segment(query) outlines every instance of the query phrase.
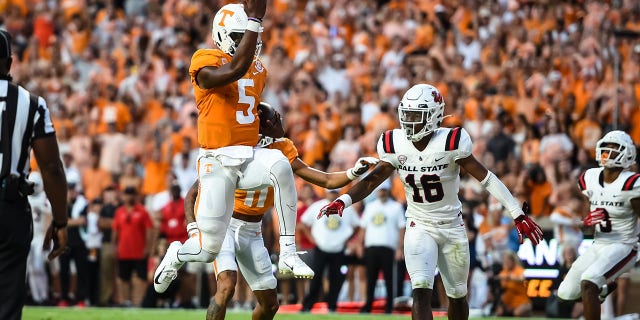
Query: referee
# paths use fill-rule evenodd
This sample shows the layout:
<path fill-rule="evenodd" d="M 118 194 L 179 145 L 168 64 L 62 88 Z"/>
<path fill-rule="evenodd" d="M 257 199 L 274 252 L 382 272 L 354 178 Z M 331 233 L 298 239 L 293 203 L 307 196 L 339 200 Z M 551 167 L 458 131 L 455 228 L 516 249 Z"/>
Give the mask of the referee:
<path fill-rule="evenodd" d="M 65 250 L 67 241 L 66 182 L 64 171 L 60 158 L 55 133 L 44 98 L 31 94 L 23 88 L 13 83 L 9 72 L 11 65 L 11 35 L 7 32 L 0 29 L 0 320 L 17 320 L 21 318 L 26 291 L 26 263 L 32 237 L 32 215 L 27 196 L 33 192 L 33 185 L 26 181 L 30 170 L 29 161 L 30 152 L 32 147 L 41 172 L 45 190 L 52 207 L 53 219 L 47 231 L 43 245 L 44 250 L 48 250 L 53 240 L 53 248 L 49 255 L 50 260 L 58 256 Z"/>

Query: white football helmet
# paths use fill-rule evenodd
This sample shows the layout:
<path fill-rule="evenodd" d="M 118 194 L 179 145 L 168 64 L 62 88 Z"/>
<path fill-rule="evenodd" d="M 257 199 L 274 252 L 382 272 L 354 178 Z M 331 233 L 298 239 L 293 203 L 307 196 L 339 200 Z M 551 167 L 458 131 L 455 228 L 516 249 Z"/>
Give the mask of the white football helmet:
<path fill-rule="evenodd" d="M 405 131 L 406 135 L 411 141 L 415 142 L 420 140 L 440 127 L 444 116 L 444 111 L 445 103 L 443 98 L 438 89 L 431 85 L 425 84 L 417 84 L 412 87 L 406 92 L 401 100 L 398 111 L 399 118 L 402 129 Z"/>
<path fill-rule="evenodd" d="M 214 42 L 220 50 L 232 56 L 233 56 L 245 32 L 248 22 L 248 17 L 244 10 L 243 4 L 227 4 L 221 8 L 214 17 L 212 25 L 212 37 Z M 256 50 L 256 55 L 259 54 L 262 44 L 259 38 Z"/>
<path fill-rule="evenodd" d="M 37 195 L 43 192 L 43 182 L 42 177 L 40 173 L 36 171 L 34 171 L 29 174 L 28 180 L 33 183 L 34 183 L 34 195 Z"/>
<path fill-rule="evenodd" d="M 636 154 L 636 150 L 634 142 L 628 134 L 620 130 L 616 130 L 608 133 L 596 143 L 596 160 L 601 167 L 608 167 L 606 168 L 617 167 L 628 168 L 635 163 Z M 608 144 L 614 144 L 618 147 L 607 147 Z"/>

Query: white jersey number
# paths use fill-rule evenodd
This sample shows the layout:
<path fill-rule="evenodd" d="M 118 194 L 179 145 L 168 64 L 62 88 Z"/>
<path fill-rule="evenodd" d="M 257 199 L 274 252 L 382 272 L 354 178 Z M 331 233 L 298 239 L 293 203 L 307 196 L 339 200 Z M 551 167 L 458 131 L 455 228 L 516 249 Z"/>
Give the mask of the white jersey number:
<path fill-rule="evenodd" d="M 257 195 L 258 199 L 257 203 L 255 207 L 260 208 L 264 207 L 268 192 L 268 188 L 263 188 L 265 189 L 261 189 L 252 191 L 247 191 L 247 192 L 244 204 L 249 207 L 252 207 L 252 205 Z"/>
<path fill-rule="evenodd" d="M 418 181 L 421 185 L 424 192 L 424 198 L 427 202 L 431 203 L 439 201 L 444 198 L 444 192 L 442 184 L 438 175 L 428 174 L 419 177 Z M 408 174 L 405 179 L 406 183 L 413 189 L 413 201 L 417 203 L 424 203 L 423 197 L 421 196 L 419 187 L 416 183 L 416 178 L 414 174 Z"/>
<path fill-rule="evenodd" d="M 253 79 L 239 79 L 238 82 L 238 91 L 239 95 L 238 104 L 248 104 L 249 108 L 245 111 L 240 110 L 236 111 L 236 119 L 239 124 L 249 124 L 255 122 L 255 116 L 252 112 L 255 106 L 255 98 L 252 96 L 247 96 L 245 87 L 253 87 L 254 85 Z"/>

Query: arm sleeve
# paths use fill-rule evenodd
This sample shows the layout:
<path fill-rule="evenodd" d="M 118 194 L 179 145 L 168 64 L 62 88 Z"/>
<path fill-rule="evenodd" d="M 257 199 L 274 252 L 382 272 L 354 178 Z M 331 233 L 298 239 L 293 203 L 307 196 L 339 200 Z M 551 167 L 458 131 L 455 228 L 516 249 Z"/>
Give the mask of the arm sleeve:
<path fill-rule="evenodd" d="M 489 170 L 486 176 L 481 183 L 489 193 L 497 199 L 507 210 L 514 219 L 523 214 L 523 212 L 519 205 L 518 201 L 516 200 L 504 184 Z"/>

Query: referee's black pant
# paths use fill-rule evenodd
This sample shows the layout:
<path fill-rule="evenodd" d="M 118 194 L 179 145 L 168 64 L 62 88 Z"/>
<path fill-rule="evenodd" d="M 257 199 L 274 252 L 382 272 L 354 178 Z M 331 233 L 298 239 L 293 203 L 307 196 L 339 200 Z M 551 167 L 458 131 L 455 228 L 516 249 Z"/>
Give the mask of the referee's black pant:
<path fill-rule="evenodd" d="M 0 199 L 0 319 L 5 320 L 17 320 L 21 319 L 22 311 L 26 294 L 26 264 L 32 238 L 32 216 L 30 206 L 26 198 L 21 198 L 13 202 L 6 202 Z"/>
<path fill-rule="evenodd" d="M 396 262 L 395 257 L 395 250 L 388 247 L 380 246 L 373 246 L 365 248 L 364 256 L 367 278 L 367 295 L 365 304 L 361 311 L 367 312 L 371 312 L 372 306 L 374 299 L 374 295 L 379 272 L 382 271 L 384 278 L 387 295 L 386 297 L 385 312 L 387 313 L 391 313 L 393 309 L 393 303 L 394 295 L 393 290 L 394 286 L 393 267 Z"/>
<path fill-rule="evenodd" d="M 308 294 L 303 298 L 303 311 L 309 311 L 318 300 L 323 288 L 323 279 L 325 267 L 328 269 L 329 292 L 324 295 L 329 311 L 336 311 L 339 294 L 347 274 L 342 274 L 341 267 L 345 265 L 346 259 L 344 253 L 341 251 L 337 253 L 329 253 L 321 250 L 316 247 L 314 250 L 313 261 L 311 267 L 315 274 L 314 278 L 311 280 Z"/>

